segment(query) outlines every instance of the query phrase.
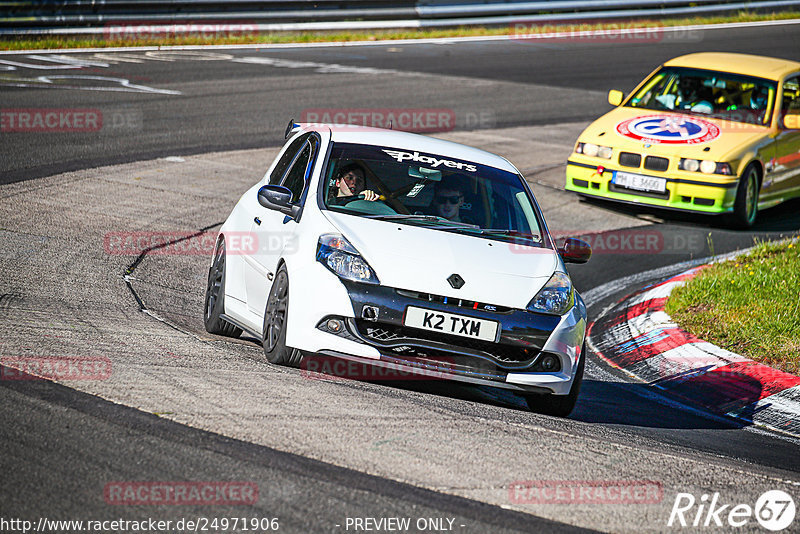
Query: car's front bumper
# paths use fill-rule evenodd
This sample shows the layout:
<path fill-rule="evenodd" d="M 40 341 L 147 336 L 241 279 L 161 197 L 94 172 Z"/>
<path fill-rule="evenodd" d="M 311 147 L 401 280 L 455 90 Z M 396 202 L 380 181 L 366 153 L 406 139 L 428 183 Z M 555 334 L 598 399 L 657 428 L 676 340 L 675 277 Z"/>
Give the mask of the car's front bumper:
<path fill-rule="evenodd" d="M 734 203 L 738 181 L 737 177 L 708 176 L 698 173 L 675 175 L 669 172 L 654 172 L 641 169 L 616 168 L 610 160 L 607 165 L 600 164 L 587 158 L 578 158 L 574 156 L 567 162 L 566 175 L 566 189 L 580 194 L 628 203 L 652 205 L 663 208 L 714 214 L 730 212 Z M 621 171 L 666 179 L 666 193 L 652 193 L 632 190 L 616 186 L 612 181 L 615 171 Z"/>
<path fill-rule="evenodd" d="M 314 333 L 325 333 L 331 341 L 331 347 L 317 349 L 316 353 L 387 368 L 401 370 L 419 377 L 453 380 L 505 388 L 521 392 L 567 394 L 571 387 L 581 354 L 586 326 L 586 310 L 579 296 L 571 310 L 563 316 L 536 314 L 523 310 L 503 308 L 476 309 L 477 303 L 449 299 L 446 303 L 442 297 L 359 283 L 344 282 L 352 307 L 347 314 L 325 314 L 319 317 Z M 495 343 L 404 326 L 406 310 L 410 305 L 433 311 L 498 322 L 499 330 Z M 556 357 L 559 364 L 555 371 L 547 372 L 542 369 L 542 361 L 548 355 Z M 344 327 L 332 332 L 327 326 L 331 320 L 338 321 Z M 365 357 L 364 350 L 368 347 L 377 352 L 377 358 Z M 343 343 L 352 348 L 347 350 Z"/>

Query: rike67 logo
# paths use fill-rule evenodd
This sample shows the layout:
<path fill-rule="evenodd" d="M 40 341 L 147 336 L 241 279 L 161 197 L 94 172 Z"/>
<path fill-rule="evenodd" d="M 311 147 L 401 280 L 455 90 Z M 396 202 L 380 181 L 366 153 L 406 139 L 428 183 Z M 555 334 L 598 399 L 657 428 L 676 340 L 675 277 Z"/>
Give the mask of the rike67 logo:
<path fill-rule="evenodd" d="M 764 528 L 770 531 L 777 532 L 788 528 L 794 523 L 796 508 L 793 498 L 785 492 L 780 490 L 770 490 L 762 494 L 756 501 L 754 506 L 743 503 L 737 504 L 723 503 L 720 498 L 720 494 L 716 492 L 712 495 L 704 494 L 697 500 L 694 495 L 687 493 L 677 493 L 668 521 L 666 526 L 695 527 L 720 527 L 737 528 L 746 526 L 754 519 Z"/>

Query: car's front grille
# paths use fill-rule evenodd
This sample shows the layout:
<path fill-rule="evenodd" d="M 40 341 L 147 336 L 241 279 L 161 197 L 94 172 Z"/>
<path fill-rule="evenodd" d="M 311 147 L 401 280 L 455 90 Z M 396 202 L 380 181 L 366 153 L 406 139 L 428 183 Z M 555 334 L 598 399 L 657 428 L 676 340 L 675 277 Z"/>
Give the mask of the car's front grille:
<path fill-rule="evenodd" d="M 370 340 L 383 344 L 410 346 L 413 350 L 425 352 L 431 349 L 415 347 L 415 343 L 425 344 L 430 342 L 446 345 L 453 348 L 450 357 L 461 348 L 492 359 L 501 364 L 516 366 L 520 364 L 530 363 L 541 353 L 537 348 L 496 343 L 438 333 L 419 329 L 361 320 L 357 320 L 356 325 L 361 335 Z"/>
<path fill-rule="evenodd" d="M 512 311 L 512 308 L 462 299 L 447 297 L 426 293 L 397 289 L 396 292 L 403 296 L 426 301 L 440 303 L 458 307 L 467 308 L 471 309 L 496 313 L 508 313 Z"/>
<path fill-rule="evenodd" d="M 641 163 L 641 155 L 639 154 L 627 152 L 620 152 L 619 157 L 619 164 L 623 166 L 629 167 L 633 167 L 638 168 Z"/>
<path fill-rule="evenodd" d="M 644 167 L 649 170 L 658 171 L 666 171 L 669 166 L 669 159 L 655 156 L 646 156 Z"/>

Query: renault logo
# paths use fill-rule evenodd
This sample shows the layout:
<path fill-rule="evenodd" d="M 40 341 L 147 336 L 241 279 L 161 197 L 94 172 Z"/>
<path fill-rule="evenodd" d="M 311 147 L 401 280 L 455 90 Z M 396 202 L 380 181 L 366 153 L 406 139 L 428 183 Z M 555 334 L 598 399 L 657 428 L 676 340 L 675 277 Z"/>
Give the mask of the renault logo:
<path fill-rule="evenodd" d="M 454 273 L 447 278 L 447 280 L 451 286 L 455 289 L 459 289 L 464 286 L 465 282 L 463 278 L 459 275 Z"/>

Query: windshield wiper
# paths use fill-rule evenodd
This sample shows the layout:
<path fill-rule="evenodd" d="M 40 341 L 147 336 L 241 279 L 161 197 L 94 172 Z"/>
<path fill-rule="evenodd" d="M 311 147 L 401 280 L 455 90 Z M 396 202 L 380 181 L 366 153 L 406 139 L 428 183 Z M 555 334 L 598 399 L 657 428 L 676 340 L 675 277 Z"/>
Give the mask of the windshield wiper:
<path fill-rule="evenodd" d="M 411 219 L 416 220 L 444 221 L 448 219 L 432 215 L 414 214 L 394 214 L 392 215 L 381 215 L 367 216 L 367 218 L 381 220 L 407 220 Z"/>
<path fill-rule="evenodd" d="M 481 228 L 478 232 L 482 233 L 504 235 L 523 238 L 528 239 L 532 241 L 537 243 L 541 242 L 541 237 L 538 235 L 530 234 L 511 229 L 490 228 L 486 229 Z"/>
<path fill-rule="evenodd" d="M 461 228 L 474 229 L 479 230 L 479 226 L 471 224 L 451 221 L 443 217 L 433 215 L 415 214 L 398 214 L 394 215 L 382 215 L 368 216 L 367 218 L 379 220 L 409 220 L 429 222 L 434 222 L 447 223 L 447 228 L 459 229 Z"/>

